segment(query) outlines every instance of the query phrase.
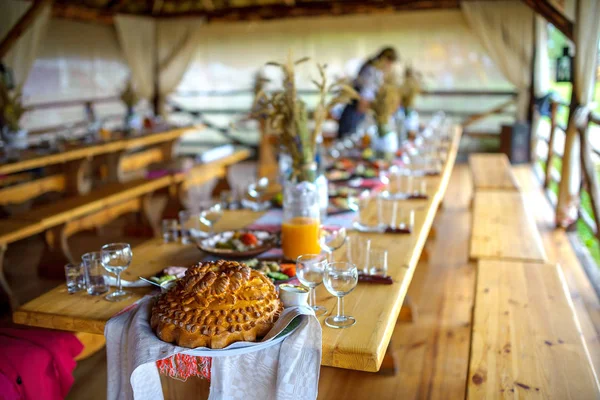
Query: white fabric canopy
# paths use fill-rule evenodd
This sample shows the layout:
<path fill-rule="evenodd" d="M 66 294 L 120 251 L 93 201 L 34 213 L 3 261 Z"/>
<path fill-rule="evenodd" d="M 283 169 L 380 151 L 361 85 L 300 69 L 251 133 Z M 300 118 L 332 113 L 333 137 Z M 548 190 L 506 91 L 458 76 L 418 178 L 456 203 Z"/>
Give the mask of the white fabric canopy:
<path fill-rule="evenodd" d="M 557 225 L 567 226 L 576 220 L 578 215 L 579 191 L 581 180 L 580 147 L 579 136 L 577 132 L 578 125 L 586 122 L 594 92 L 596 65 L 598 57 L 598 45 L 600 38 L 600 2 L 596 0 L 579 0 L 574 36 L 576 51 L 573 69 L 574 79 L 572 96 L 575 102 L 576 108 L 569 116 L 561 176 L 564 178 L 561 180 L 557 210 Z"/>
<path fill-rule="evenodd" d="M 156 40 L 155 27 L 155 20 L 151 18 L 126 15 L 117 15 L 114 19 L 114 23 L 116 28 L 119 41 L 122 51 L 131 71 L 131 79 L 134 87 L 139 96 L 150 101 L 154 93 L 155 47 Z"/>
<path fill-rule="evenodd" d="M 536 44 L 535 53 L 534 76 L 534 95 L 537 97 L 541 97 L 547 94 L 550 89 L 550 61 L 548 51 L 548 39 L 547 22 L 542 16 L 536 16 L 535 30 L 535 38 Z"/>
<path fill-rule="evenodd" d="M 504 75 L 518 89 L 517 112 L 517 119 L 523 122 L 526 118 L 529 101 L 529 88 L 531 84 L 531 72 L 534 12 L 521 1 L 516 0 L 508 1 L 480 2 L 462 2 L 461 7 L 467 20 L 475 35 L 479 37 L 492 60 Z"/>
<path fill-rule="evenodd" d="M 14 79 L 17 87 L 23 86 L 37 56 L 39 44 L 45 32 L 51 9 L 50 5 L 46 4 L 43 9 L 34 21 L 14 44 L 2 60 L 13 72 Z M 2 40 L 25 13 L 32 3 L 15 0 L 2 0 L 0 16 L 0 40 Z"/>
<path fill-rule="evenodd" d="M 124 15 L 118 15 L 114 18 L 120 43 L 131 70 L 131 77 L 136 91 L 143 98 L 150 100 L 154 95 L 154 80 L 156 74 L 155 55 L 158 51 L 159 69 L 159 93 L 161 101 L 177 87 L 187 69 L 194 54 L 198 38 L 198 28 L 203 23 L 203 19 L 157 20 L 147 17 L 139 17 Z"/>

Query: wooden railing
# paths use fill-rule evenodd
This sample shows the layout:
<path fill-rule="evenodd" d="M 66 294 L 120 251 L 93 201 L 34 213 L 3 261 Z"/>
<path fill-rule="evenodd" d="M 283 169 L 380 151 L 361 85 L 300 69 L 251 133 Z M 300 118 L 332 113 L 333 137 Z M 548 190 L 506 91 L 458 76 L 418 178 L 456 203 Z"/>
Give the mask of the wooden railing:
<path fill-rule="evenodd" d="M 558 122 L 558 112 L 560 107 L 570 107 L 567 103 L 561 100 L 551 100 L 550 105 L 550 109 L 551 113 L 550 118 L 550 130 L 549 137 L 545 138 L 538 136 L 538 138 L 545 141 L 548 147 L 547 152 L 547 156 L 545 160 L 544 178 L 543 183 L 544 189 L 549 189 L 551 182 L 559 183 L 560 179 L 560 172 L 555 169 L 553 165 L 553 161 L 555 157 L 562 158 L 562 154 L 556 152 L 556 134 L 557 130 L 561 131 L 563 134 L 566 133 L 566 127 Z"/>

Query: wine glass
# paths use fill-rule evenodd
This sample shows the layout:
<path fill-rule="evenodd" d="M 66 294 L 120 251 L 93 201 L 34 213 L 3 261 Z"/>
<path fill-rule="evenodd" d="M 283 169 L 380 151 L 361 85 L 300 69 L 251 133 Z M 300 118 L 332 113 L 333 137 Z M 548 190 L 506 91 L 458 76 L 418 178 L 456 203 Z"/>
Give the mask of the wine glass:
<path fill-rule="evenodd" d="M 296 263 L 296 273 L 299 280 L 303 285 L 309 288 L 309 306 L 314 310 L 316 315 L 319 316 L 324 314 L 328 311 L 325 307 L 316 305 L 316 297 L 315 288 L 323 282 L 323 276 L 327 262 L 326 257 L 322 255 L 312 254 L 298 256 Z"/>
<path fill-rule="evenodd" d="M 221 203 L 210 200 L 202 202 L 201 203 L 200 221 L 204 224 L 209 227 L 209 235 L 214 235 L 214 225 L 219 221 L 223 214 L 223 208 Z"/>
<path fill-rule="evenodd" d="M 321 249 L 327 252 L 328 256 L 328 261 L 333 263 L 333 252 L 341 247 L 346 243 L 347 237 L 347 231 L 344 227 L 337 225 L 329 225 L 327 226 L 322 226 L 321 229 L 320 241 L 319 242 Z"/>
<path fill-rule="evenodd" d="M 348 294 L 356 287 L 358 280 L 358 271 L 355 265 L 349 262 L 334 262 L 327 265 L 323 278 L 326 289 L 333 295 L 338 298 L 337 316 L 326 317 L 325 322 L 327 326 L 340 329 L 350 327 L 356 323 L 356 319 L 350 316 L 344 315 L 343 297 Z"/>
<path fill-rule="evenodd" d="M 264 211 L 270 207 L 270 203 L 268 197 L 269 192 L 271 184 L 268 178 L 263 177 L 254 182 L 248 185 L 247 190 L 247 194 L 249 198 L 245 203 L 251 209 L 255 211 Z"/>
<path fill-rule="evenodd" d="M 116 275 L 117 279 L 117 290 L 107 295 L 105 298 L 109 301 L 115 302 L 124 300 L 130 297 L 132 293 L 122 290 L 121 272 L 128 268 L 132 260 L 132 251 L 130 245 L 126 243 L 114 243 L 105 245 L 101 249 L 101 258 L 102 266 L 108 271 Z"/>

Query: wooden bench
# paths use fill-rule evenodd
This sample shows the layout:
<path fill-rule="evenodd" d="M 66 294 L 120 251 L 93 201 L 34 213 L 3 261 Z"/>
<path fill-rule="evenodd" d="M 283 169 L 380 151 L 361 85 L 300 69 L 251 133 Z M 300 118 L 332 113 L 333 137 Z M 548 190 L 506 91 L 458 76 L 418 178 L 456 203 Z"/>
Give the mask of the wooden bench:
<path fill-rule="evenodd" d="M 76 262 L 69 247 L 68 239 L 76 233 L 102 226 L 127 213 L 138 213 L 141 217 L 141 228 L 151 236 L 159 234 L 159 229 L 149 216 L 149 203 L 152 196 L 156 191 L 172 187 L 186 189 L 193 184 L 201 184 L 210 179 L 226 177 L 227 167 L 247 158 L 250 154 L 248 150 L 241 150 L 213 162 L 196 166 L 190 171 L 168 175 L 152 180 L 143 179 L 124 183 L 109 184 L 83 196 L 72 197 L 37 208 L 9 219 L 2 219 L 0 225 L 0 285 L 10 299 L 10 304 L 14 308 L 17 303 L 4 277 L 3 270 L 4 253 L 10 243 L 44 232 L 46 247 L 39 266 L 39 272 L 44 275 L 63 275 L 62 266 L 68 262 Z M 179 198 L 180 193 L 173 191 L 170 196 Z M 175 209 L 175 214 L 180 210 Z"/>
<path fill-rule="evenodd" d="M 581 337 L 581 330 L 570 299 L 562 271 L 559 266 L 539 263 L 530 263 L 495 260 L 481 260 L 478 265 L 477 284 L 467 394 L 468 399 L 518 398 L 593 399 L 600 399 L 600 391 L 587 349 Z"/>
<path fill-rule="evenodd" d="M 470 246 L 470 259 L 495 258 L 543 262 L 547 260 L 542 241 L 532 216 L 526 210 L 522 196 L 519 192 L 503 191 L 477 191 L 474 195 L 472 230 Z"/>
<path fill-rule="evenodd" d="M 473 180 L 473 185 L 476 190 L 499 190 L 518 191 L 519 187 L 516 179 L 511 169 L 510 162 L 505 154 L 471 154 L 469 157 L 469 164 Z"/>

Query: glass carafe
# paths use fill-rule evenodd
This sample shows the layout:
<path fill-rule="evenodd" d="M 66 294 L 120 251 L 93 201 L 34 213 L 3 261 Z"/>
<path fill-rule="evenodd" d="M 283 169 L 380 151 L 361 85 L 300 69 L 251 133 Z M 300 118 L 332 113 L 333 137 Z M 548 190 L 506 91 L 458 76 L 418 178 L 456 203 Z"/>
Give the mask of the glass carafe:
<path fill-rule="evenodd" d="M 290 260 L 296 260 L 298 256 L 305 254 L 319 254 L 321 251 L 319 243 L 320 223 L 320 212 L 318 191 L 317 186 L 313 183 L 305 181 L 296 183 L 287 181 L 284 188 L 283 209 L 282 238 L 282 246 L 284 257 Z"/>

